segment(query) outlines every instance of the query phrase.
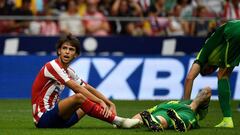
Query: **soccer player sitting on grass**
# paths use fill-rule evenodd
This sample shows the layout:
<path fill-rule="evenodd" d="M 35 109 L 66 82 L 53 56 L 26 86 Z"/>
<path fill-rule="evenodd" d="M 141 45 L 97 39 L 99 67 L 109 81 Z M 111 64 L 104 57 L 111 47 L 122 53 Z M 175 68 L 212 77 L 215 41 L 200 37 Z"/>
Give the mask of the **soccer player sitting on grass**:
<path fill-rule="evenodd" d="M 208 108 L 210 100 L 211 94 L 211 89 L 208 87 L 206 87 L 198 93 L 198 94 L 194 100 L 172 101 L 164 102 L 157 105 L 149 109 L 139 113 L 135 115 L 132 119 L 138 119 L 142 122 L 138 125 L 132 125 L 132 127 L 139 127 L 139 125 L 143 125 L 147 126 L 150 130 L 155 131 L 155 132 L 162 131 L 165 129 L 171 129 L 173 128 L 177 131 L 181 132 L 185 132 L 190 129 L 199 128 L 198 121 L 204 119 L 206 116 L 208 112 Z"/>
<path fill-rule="evenodd" d="M 35 80 L 32 87 L 32 113 L 34 121 L 36 127 L 41 128 L 66 128 L 71 126 L 78 122 L 86 114 L 90 116 L 94 117 L 115 125 L 125 128 L 131 127 L 131 124 L 135 124 L 139 123 L 139 120 L 128 119 L 117 116 L 116 109 L 115 105 L 108 99 L 89 84 L 80 79 L 75 73 L 69 66 L 70 62 L 76 58 L 80 53 L 80 44 L 78 39 L 70 34 L 63 37 L 58 41 L 57 46 L 57 52 L 58 58 L 55 59 L 47 63 L 42 67 Z M 61 101 L 59 97 L 65 86 L 71 88 L 75 93 L 75 94 L 62 100 Z"/>

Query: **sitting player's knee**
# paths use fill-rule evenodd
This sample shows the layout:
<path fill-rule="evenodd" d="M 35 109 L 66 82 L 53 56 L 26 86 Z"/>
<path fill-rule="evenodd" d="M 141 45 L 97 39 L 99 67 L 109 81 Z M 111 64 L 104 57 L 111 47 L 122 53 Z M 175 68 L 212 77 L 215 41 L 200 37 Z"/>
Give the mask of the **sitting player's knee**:
<path fill-rule="evenodd" d="M 79 93 L 78 93 L 73 96 L 75 101 L 79 102 L 80 103 L 84 102 L 86 99 L 87 98 L 83 95 Z"/>

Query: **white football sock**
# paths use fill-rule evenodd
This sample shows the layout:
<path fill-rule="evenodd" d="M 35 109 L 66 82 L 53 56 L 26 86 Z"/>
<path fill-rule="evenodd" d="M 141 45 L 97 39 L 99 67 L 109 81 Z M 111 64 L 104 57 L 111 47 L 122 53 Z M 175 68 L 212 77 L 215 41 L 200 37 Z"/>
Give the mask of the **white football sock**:
<path fill-rule="evenodd" d="M 122 126 L 121 125 L 123 122 L 125 118 L 119 117 L 120 116 L 115 116 L 114 120 L 113 120 L 112 124 L 114 124 L 118 126 Z"/>

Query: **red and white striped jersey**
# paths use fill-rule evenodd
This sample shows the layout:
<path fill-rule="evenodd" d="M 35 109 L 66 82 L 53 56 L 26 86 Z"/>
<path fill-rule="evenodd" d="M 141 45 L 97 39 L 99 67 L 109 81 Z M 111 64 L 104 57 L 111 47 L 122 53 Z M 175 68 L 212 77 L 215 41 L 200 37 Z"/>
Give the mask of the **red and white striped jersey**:
<path fill-rule="evenodd" d="M 60 95 L 63 90 L 65 86 L 65 83 L 70 80 L 74 80 L 78 82 L 76 83 L 82 84 L 83 82 L 75 73 L 71 68 L 64 69 L 57 58 L 45 64 L 40 71 L 37 76 L 33 84 L 32 89 L 32 104 L 33 110 L 32 110 L 34 122 L 37 123 L 44 112 L 52 109 L 54 106 L 59 100 Z"/>

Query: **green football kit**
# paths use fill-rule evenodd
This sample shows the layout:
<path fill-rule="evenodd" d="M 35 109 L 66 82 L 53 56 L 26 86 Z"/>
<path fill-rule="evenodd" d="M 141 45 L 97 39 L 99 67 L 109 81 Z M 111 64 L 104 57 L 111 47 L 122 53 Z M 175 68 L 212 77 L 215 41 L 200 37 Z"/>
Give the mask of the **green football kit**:
<path fill-rule="evenodd" d="M 205 65 L 207 65 L 214 66 L 216 71 L 217 67 L 224 68 L 228 68 L 232 70 L 233 70 L 234 67 L 239 65 L 240 59 L 240 20 L 232 20 L 227 22 L 218 28 L 206 41 L 199 53 L 194 63 L 198 63 L 201 67 L 202 70 Z M 230 117 L 232 116 L 230 104 L 230 97 L 231 92 L 230 88 L 229 79 L 228 77 L 225 77 L 218 80 L 218 86 L 219 100 L 222 111 L 224 117 Z"/>
<path fill-rule="evenodd" d="M 189 105 L 190 105 L 192 101 L 190 100 L 186 100 L 182 101 L 169 101 L 161 103 L 149 109 L 148 108 L 148 112 L 150 112 L 152 116 L 154 116 L 156 120 L 157 120 L 161 123 L 157 117 L 157 116 L 161 116 L 165 118 L 168 124 L 168 128 L 174 128 L 173 124 L 170 119 L 170 118 L 167 114 L 167 110 L 172 109 L 174 109 L 178 114 L 184 122 L 185 123 L 187 128 L 189 128 L 191 125 L 191 128 L 199 128 L 197 116 L 197 113 L 193 112 L 190 107 Z"/>
<path fill-rule="evenodd" d="M 209 65 L 213 65 L 224 68 L 227 67 L 234 67 L 239 65 L 240 59 L 240 20 L 232 20 L 234 21 L 229 21 L 218 28 L 206 41 L 198 55 L 196 59 L 200 63 L 201 67 L 205 64 L 208 63 Z"/>

